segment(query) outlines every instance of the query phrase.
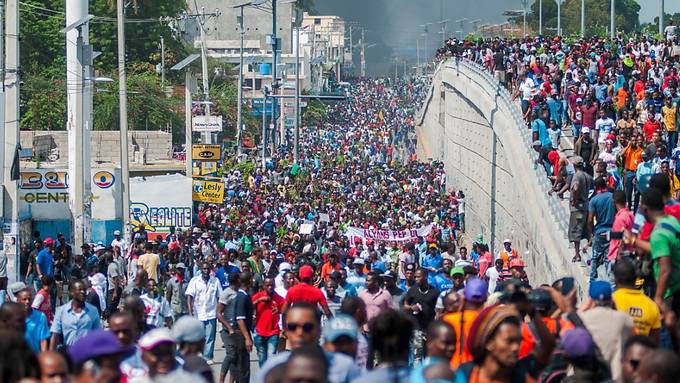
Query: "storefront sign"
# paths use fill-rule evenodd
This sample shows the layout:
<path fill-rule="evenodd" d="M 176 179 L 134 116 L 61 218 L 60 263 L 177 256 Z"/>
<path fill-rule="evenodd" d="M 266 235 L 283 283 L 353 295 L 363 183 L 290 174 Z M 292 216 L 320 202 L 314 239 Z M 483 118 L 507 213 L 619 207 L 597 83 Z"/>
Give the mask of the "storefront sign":
<path fill-rule="evenodd" d="M 192 145 L 192 157 L 194 160 L 207 161 L 219 161 L 221 157 L 221 145 Z"/>
<path fill-rule="evenodd" d="M 199 180 L 193 180 L 192 197 L 194 201 L 210 203 L 222 203 L 224 198 L 224 192 L 225 190 L 224 183 L 220 182 L 207 181 Z"/>

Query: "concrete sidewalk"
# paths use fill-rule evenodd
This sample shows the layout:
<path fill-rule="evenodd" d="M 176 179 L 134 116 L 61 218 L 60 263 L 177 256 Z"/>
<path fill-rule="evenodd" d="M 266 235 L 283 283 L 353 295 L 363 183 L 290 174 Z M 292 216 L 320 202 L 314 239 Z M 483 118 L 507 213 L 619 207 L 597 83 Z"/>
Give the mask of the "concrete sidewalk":
<path fill-rule="evenodd" d="M 219 377 L 222 364 L 226 354 L 221 337 L 219 331 L 216 336 L 214 355 L 215 364 L 211 365 L 212 370 L 214 378 L 214 382 L 219 382 Z M 254 376 L 259 370 L 257 354 L 254 346 L 250 356 L 251 380 Z M 228 375 L 224 382 L 229 382 L 229 377 Z"/>

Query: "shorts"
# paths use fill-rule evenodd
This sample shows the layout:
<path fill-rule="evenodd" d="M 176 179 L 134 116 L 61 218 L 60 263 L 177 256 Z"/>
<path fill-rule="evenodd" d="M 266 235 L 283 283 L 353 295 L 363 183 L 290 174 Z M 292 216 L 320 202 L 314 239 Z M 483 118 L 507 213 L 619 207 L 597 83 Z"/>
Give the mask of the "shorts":
<path fill-rule="evenodd" d="M 587 212 L 582 210 L 574 210 L 570 212 L 569 224 L 568 237 L 570 242 L 577 242 L 583 239 L 584 235 L 585 223 L 586 225 Z"/>

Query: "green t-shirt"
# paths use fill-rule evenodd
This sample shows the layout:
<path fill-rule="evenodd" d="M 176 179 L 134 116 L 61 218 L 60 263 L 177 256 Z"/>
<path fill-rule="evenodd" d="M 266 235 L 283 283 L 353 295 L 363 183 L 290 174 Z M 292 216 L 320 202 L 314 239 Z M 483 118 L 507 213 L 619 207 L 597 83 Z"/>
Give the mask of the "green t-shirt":
<path fill-rule="evenodd" d="M 255 237 L 251 236 L 244 235 L 241 239 L 240 241 L 242 249 L 243 252 L 248 253 L 248 254 L 252 252 L 254 243 L 255 243 Z"/>
<path fill-rule="evenodd" d="M 664 293 L 664 297 L 668 298 L 676 292 L 680 290 L 680 238 L 677 236 L 680 235 L 680 223 L 674 216 L 665 216 L 657 222 L 650 236 L 650 242 L 652 257 L 654 261 L 654 266 L 653 266 L 655 278 L 658 281 L 659 270 L 658 263 L 659 258 L 670 256 L 672 271 L 667 291 Z"/>

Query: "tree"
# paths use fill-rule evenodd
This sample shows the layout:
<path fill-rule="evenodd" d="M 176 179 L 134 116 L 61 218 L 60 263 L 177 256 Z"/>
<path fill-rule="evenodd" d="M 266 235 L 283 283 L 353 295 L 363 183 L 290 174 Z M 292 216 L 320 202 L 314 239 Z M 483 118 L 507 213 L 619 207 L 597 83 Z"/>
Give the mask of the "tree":
<path fill-rule="evenodd" d="M 610 0 L 585 0 L 585 36 L 602 35 L 608 35 L 608 30 L 610 26 Z M 616 30 L 628 33 L 636 30 L 639 25 L 639 17 L 640 5 L 634 0 L 615 0 L 616 22 Z M 581 0 L 567 0 L 562 3 L 561 10 L 561 23 L 563 35 L 580 34 L 581 28 Z M 555 0 L 542 0 L 543 14 L 543 35 L 555 35 L 557 26 L 557 6 Z M 527 18 L 528 25 L 534 30 L 538 31 L 539 17 L 539 0 L 535 0 L 531 6 Z M 512 18 L 513 21 L 521 25 L 522 21 L 522 16 Z"/>
<path fill-rule="evenodd" d="M 59 32 L 65 25 L 64 0 L 26 0 L 21 3 L 20 21 L 22 77 L 24 84 L 21 94 L 21 127 L 25 129 L 41 129 L 64 130 L 66 121 L 65 114 L 66 103 L 65 80 L 66 64 L 64 35 Z M 128 70 L 132 73 L 154 75 L 155 63 L 160 62 L 159 37 L 164 36 L 166 47 L 166 66 L 186 56 L 186 50 L 178 36 L 173 31 L 169 22 L 159 22 L 160 18 L 179 14 L 185 7 L 185 0 L 166 0 L 162 1 L 138 0 L 130 3 L 126 9 L 128 21 L 126 25 L 126 51 Z M 94 69 L 98 74 L 117 78 L 117 55 L 116 0 L 89 0 L 89 11 L 97 17 L 90 22 L 90 43 L 94 49 L 103 53 L 95 60 Z M 117 129 L 117 113 L 114 119 L 97 120 L 97 114 L 101 115 L 111 105 L 99 103 L 107 100 L 101 93 L 95 96 L 95 129 L 111 129 L 114 120 Z M 150 121 L 168 122 L 168 118 L 156 118 L 153 111 L 143 112 L 143 122 Z M 130 124 L 131 129 L 146 127 L 137 119 L 134 125 Z M 130 108 L 132 119 L 141 117 L 132 114 L 137 110 Z M 144 86 L 147 82 L 137 83 L 147 91 L 152 90 Z M 114 112 L 108 112 L 112 118 Z"/>
<path fill-rule="evenodd" d="M 183 97 L 167 97 L 161 88 L 159 78 L 153 74 L 145 73 L 133 73 L 127 78 L 128 92 L 128 123 L 131 130 L 144 130 L 164 128 L 169 125 L 177 129 L 176 133 L 183 136 L 184 126 L 180 111 L 183 111 Z M 95 93 L 93 104 L 94 124 L 94 130 L 119 130 L 119 106 L 118 83 L 117 81 L 105 88 L 104 92 Z"/>

